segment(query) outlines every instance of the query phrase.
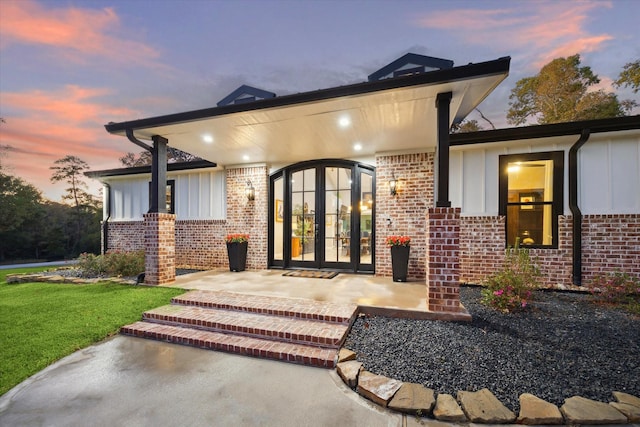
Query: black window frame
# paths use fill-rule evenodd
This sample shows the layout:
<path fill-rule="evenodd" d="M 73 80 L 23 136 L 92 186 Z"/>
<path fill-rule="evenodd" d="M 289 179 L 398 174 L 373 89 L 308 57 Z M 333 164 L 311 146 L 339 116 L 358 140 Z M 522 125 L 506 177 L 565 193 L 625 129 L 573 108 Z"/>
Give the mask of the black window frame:
<path fill-rule="evenodd" d="M 175 180 L 167 180 L 166 186 L 168 190 L 169 188 L 170 194 L 170 205 L 168 209 L 167 208 L 167 213 L 174 214 L 175 214 Z M 151 202 L 152 184 L 153 183 L 149 182 L 149 206 L 151 206 Z M 166 200 L 166 195 L 165 198 Z"/>
<path fill-rule="evenodd" d="M 511 154 L 499 156 L 499 215 L 505 216 L 505 247 L 511 246 L 508 241 L 508 223 L 507 206 L 513 206 L 532 205 L 551 206 L 552 212 L 552 241 L 551 245 L 537 244 L 525 245 L 529 248 L 544 249 L 557 249 L 559 244 L 558 225 L 558 217 L 563 214 L 564 206 L 564 165 L 565 151 L 548 151 L 546 152 Z M 553 163 L 553 197 L 551 202 L 536 202 L 530 203 L 508 202 L 508 173 L 507 168 L 509 163 L 537 161 L 543 160 L 551 160 Z"/>

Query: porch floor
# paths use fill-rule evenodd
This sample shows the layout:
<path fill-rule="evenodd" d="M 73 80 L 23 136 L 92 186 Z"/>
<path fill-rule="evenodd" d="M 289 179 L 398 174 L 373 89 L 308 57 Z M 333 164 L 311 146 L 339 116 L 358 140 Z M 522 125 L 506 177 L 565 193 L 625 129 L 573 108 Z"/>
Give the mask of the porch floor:
<path fill-rule="evenodd" d="M 283 276 L 288 270 L 249 270 L 241 272 L 231 272 L 227 269 L 218 269 L 177 276 L 175 282 L 163 286 L 202 290 L 231 292 L 258 295 L 306 299 L 344 304 L 355 304 L 359 306 L 359 311 L 366 314 L 409 318 L 458 321 L 468 321 L 472 319 L 465 309 L 457 313 L 446 313 L 432 312 L 427 309 L 427 286 L 424 281 L 404 282 L 394 282 L 390 277 L 378 277 L 371 275 L 341 273 L 332 279 L 319 279 Z"/>

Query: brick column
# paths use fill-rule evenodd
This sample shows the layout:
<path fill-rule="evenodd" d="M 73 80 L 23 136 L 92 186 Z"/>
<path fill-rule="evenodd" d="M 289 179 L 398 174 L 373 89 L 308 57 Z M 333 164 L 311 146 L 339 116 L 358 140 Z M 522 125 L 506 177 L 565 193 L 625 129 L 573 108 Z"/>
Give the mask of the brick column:
<path fill-rule="evenodd" d="M 146 213 L 144 217 L 145 247 L 145 284 L 158 285 L 174 282 L 175 278 L 175 215 L 166 213 Z"/>
<path fill-rule="evenodd" d="M 427 287 L 427 306 L 430 311 L 437 312 L 462 312 L 459 297 L 460 255 L 459 237 L 460 233 L 460 208 L 437 207 L 428 209 L 426 221 L 427 246 L 426 263 Z"/>

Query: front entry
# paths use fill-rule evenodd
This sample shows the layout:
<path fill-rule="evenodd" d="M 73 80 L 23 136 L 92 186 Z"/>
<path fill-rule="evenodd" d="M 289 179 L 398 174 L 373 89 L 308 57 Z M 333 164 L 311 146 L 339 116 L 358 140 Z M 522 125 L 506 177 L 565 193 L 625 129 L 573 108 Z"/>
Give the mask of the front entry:
<path fill-rule="evenodd" d="M 269 254 L 269 265 L 287 268 L 305 268 L 360 272 L 374 272 L 375 188 L 375 171 L 373 167 L 354 162 L 339 160 L 326 160 L 314 162 L 306 162 L 290 166 L 275 173 L 270 177 Z"/>

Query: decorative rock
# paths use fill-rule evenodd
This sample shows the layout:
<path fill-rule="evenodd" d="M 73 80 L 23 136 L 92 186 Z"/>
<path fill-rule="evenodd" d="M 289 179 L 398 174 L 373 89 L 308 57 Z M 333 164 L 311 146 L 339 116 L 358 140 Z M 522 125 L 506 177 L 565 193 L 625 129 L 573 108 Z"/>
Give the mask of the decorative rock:
<path fill-rule="evenodd" d="M 636 406 L 626 403 L 615 402 L 611 402 L 610 405 L 614 408 L 619 411 L 626 416 L 629 422 L 640 422 L 640 407 Z"/>
<path fill-rule="evenodd" d="M 455 399 L 450 394 L 438 394 L 435 406 L 433 412 L 433 416 L 438 420 L 452 422 L 466 422 L 467 418 Z"/>
<path fill-rule="evenodd" d="M 485 388 L 476 392 L 462 391 L 458 391 L 457 397 L 467 418 L 472 422 L 489 423 L 495 424 L 508 423 L 515 421 L 516 417 L 514 413 L 504 406 L 488 389 Z"/>
<path fill-rule="evenodd" d="M 356 353 L 346 348 L 342 348 L 339 350 L 338 359 L 338 363 L 342 362 L 351 361 L 356 359 Z"/>
<path fill-rule="evenodd" d="M 425 387 L 421 384 L 409 383 L 404 383 L 392 398 L 388 405 L 389 408 L 402 412 L 413 414 L 419 414 L 425 416 L 430 414 L 435 404 L 435 398 L 434 391 Z"/>
<path fill-rule="evenodd" d="M 382 406 L 387 407 L 388 403 L 394 395 L 400 388 L 402 384 L 400 381 L 371 373 L 367 371 L 362 371 L 359 376 L 357 389 L 358 393 L 365 397 Z"/>
<path fill-rule="evenodd" d="M 614 391 L 613 393 L 612 393 L 617 402 L 622 403 L 628 404 L 633 406 L 640 407 L 640 398 L 627 393 Z"/>
<path fill-rule="evenodd" d="M 577 396 L 574 396 L 567 399 L 560 409 L 565 418 L 566 424 L 609 424 L 626 423 L 628 418 L 609 404 L 596 401 Z"/>
<path fill-rule="evenodd" d="M 560 411 L 557 406 L 533 395 L 528 393 L 524 393 L 519 396 L 520 406 L 520 413 L 517 419 L 518 424 L 538 425 L 545 424 L 545 425 L 558 424 L 562 424 L 564 420 Z"/>
<path fill-rule="evenodd" d="M 343 380 L 349 387 L 354 388 L 358 385 L 358 376 L 363 365 L 361 362 L 354 360 L 350 361 L 342 362 L 337 364 L 337 371 L 339 375 Z"/>

